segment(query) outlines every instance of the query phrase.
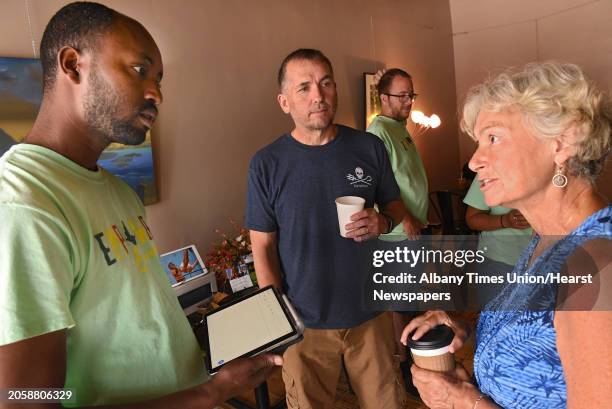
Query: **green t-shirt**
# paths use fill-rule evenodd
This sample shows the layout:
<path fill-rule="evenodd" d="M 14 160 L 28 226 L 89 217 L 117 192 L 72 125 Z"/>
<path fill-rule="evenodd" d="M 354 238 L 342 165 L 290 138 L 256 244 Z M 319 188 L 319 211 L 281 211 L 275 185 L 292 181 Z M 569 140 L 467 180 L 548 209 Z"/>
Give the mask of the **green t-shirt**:
<path fill-rule="evenodd" d="M 105 170 L 89 171 L 55 152 L 40 146 L 21 144 L 12 147 L 0 160 L 0 322 L 0 346 L 67 328 L 67 369 L 65 387 L 74 389 L 76 396 L 75 406 L 125 403 L 158 397 L 202 383 L 206 377 L 200 349 L 160 263 L 157 251 L 145 220 L 144 208 L 135 193 L 123 182 Z M 35 371 L 37 362 L 31 361 Z"/>
<path fill-rule="evenodd" d="M 428 183 L 424 166 L 415 145 L 406 128 L 406 121 L 399 121 L 379 114 L 368 127 L 367 131 L 376 135 L 383 141 L 387 150 L 394 175 L 400 190 L 402 201 L 411 214 L 423 223 L 427 225 L 427 214 L 429 201 L 428 196 Z M 384 240 L 402 240 L 406 238 L 401 222 L 390 234 L 380 236 Z"/>
<path fill-rule="evenodd" d="M 515 265 L 520 256 L 528 244 L 531 238 L 532 232 L 532 228 L 523 229 L 505 228 L 501 228 L 497 230 L 485 231 L 480 232 L 478 250 L 485 250 L 485 256 L 493 260 L 510 265 Z M 492 215 L 504 215 L 512 210 L 501 206 L 488 207 L 485 202 L 484 196 L 479 187 L 479 182 L 475 179 L 472 183 L 463 201 L 468 205 L 474 208 L 487 211 Z"/>

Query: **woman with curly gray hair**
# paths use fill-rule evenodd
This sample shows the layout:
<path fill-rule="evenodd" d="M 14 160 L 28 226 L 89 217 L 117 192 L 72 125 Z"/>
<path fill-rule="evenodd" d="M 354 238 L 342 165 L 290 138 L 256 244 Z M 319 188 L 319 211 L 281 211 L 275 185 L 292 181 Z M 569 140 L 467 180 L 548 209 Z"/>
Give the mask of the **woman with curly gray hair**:
<path fill-rule="evenodd" d="M 470 90 L 463 112 L 462 129 L 477 141 L 478 147 L 470 162 L 470 168 L 476 172 L 487 206 L 501 205 L 518 209 L 536 232 L 514 269 L 514 276 L 529 277 L 528 283 L 507 285 L 484 309 L 478 322 L 474 368 L 476 386 L 462 367 L 451 373 L 440 374 L 412 366 L 413 380 L 426 404 L 433 408 L 592 408 L 609 407 L 612 396 L 612 205 L 596 191 L 595 179 L 601 172 L 611 148 L 612 102 L 609 95 L 597 90 L 576 65 L 552 62 L 529 64 L 519 70 L 510 70 Z M 467 329 L 443 311 L 430 311 L 410 322 L 404 330 L 401 340 L 418 339 L 429 329 L 442 323 L 453 327 L 456 335 L 450 349 L 455 352 L 463 343 L 468 333 Z M 545 281 L 545 277 L 558 279 Z"/>

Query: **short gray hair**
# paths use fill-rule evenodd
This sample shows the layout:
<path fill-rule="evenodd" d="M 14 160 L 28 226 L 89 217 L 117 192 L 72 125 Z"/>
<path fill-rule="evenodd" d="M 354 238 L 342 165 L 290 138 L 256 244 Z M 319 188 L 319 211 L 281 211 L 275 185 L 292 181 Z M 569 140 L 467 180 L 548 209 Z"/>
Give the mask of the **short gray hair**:
<path fill-rule="evenodd" d="M 529 63 L 525 67 L 508 69 L 496 77 L 470 89 L 464 104 L 461 129 L 475 139 L 474 128 L 480 110 L 498 112 L 511 108 L 518 110 L 541 138 L 556 138 L 573 125 L 577 128 L 574 140 L 569 141 L 576 149 L 576 154 L 568 160 L 567 167 L 570 174 L 593 181 L 602 170 L 611 148 L 612 110 L 612 99 L 609 94 L 598 90 L 577 65 L 557 62 Z"/>
<path fill-rule="evenodd" d="M 312 49 L 302 48 L 295 50 L 285 57 L 280 66 L 277 78 L 279 88 L 282 89 L 283 88 L 286 72 L 286 68 L 289 62 L 296 60 L 316 61 L 327 65 L 333 77 L 333 68 L 331 62 L 325 54 L 317 49 Z"/>

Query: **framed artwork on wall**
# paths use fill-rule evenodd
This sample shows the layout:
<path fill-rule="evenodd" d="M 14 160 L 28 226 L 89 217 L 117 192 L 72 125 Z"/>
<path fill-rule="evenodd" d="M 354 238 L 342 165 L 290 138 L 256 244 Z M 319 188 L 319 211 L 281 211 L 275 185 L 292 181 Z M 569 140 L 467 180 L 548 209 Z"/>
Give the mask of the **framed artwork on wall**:
<path fill-rule="evenodd" d="M 368 129 L 367 128 L 375 117 L 380 113 L 380 101 L 376 87 L 375 78 L 375 73 L 364 73 L 364 89 L 365 95 L 364 99 L 365 105 L 364 110 L 365 114 L 364 123 L 364 129 Z"/>
<path fill-rule="evenodd" d="M 10 58 L 0 57 L 0 155 L 4 154 L 11 146 L 20 142 L 31 129 L 39 109 L 42 98 L 42 68 L 38 59 Z"/>
<path fill-rule="evenodd" d="M 151 140 L 151 132 L 148 131 L 144 142 L 136 146 L 131 146 L 113 143 L 106 148 L 102 153 L 98 162 L 99 165 L 124 180 L 138 195 L 145 205 L 156 203 L 158 200 L 158 196 L 154 172 L 153 151 Z"/>
<path fill-rule="evenodd" d="M 42 69 L 39 59 L 0 57 L 0 156 L 13 145 L 22 141 L 33 125 L 42 100 Z M 151 135 L 149 131 L 144 143 L 137 146 L 129 146 L 118 144 L 112 144 L 102 153 L 98 164 L 125 181 L 139 196 L 145 205 L 154 203 L 158 201 L 154 169 L 151 139 Z"/>

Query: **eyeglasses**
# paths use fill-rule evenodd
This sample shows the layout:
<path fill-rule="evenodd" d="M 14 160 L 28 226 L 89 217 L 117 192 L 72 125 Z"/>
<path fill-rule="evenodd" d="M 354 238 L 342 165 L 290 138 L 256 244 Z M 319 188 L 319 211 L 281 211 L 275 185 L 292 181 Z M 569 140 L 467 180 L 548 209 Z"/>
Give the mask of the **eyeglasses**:
<path fill-rule="evenodd" d="M 415 102 L 419 94 L 414 93 L 404 94 L 393 94 L 385 93 L 383 94 L 392 97 L 397 97 L 401 102 L 405 102 L 409 100 L 410 100 L 411 104 Z"/>

